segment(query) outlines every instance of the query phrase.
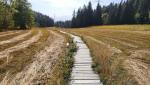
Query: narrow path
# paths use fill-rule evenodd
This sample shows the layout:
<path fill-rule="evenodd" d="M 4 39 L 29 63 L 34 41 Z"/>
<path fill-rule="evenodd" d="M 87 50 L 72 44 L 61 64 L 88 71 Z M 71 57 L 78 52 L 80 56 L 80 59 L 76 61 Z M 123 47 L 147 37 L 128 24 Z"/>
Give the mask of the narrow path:
<path fill-rule="evenodd" d="M 76 55 L 74 57 L 75 60 L 73 70 L 72 68 L 71 78 L 70 85 L 103 85 L 102 82 L 101 82 L 99 77 L 98 74 L 95 73 L 92 68 L 92 58 L 91 58 L 89 49 L 85 43 L 83 42 L 81 38 L 77 36 L 71 35 L 74 39 L 74 41 L 76 44 L 78 48 Z M 60 31 L 63 33 L 66 33 L 64 32 Z"/>

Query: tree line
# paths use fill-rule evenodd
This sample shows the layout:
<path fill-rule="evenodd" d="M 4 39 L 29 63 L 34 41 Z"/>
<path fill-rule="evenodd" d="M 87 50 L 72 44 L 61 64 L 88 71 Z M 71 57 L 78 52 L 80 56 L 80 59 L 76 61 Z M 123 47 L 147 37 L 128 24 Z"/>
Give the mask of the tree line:
<path fill-rule="evenodd" d="M 38 12 L 34 12 L 35 16 L 34 14 L 35 20 L 35 25 L 39 27 L 50 27 L 54 26 L 54 20 L 50 17 L 46 15 L 42 15 L 44 14 Z"/>
<path fill-rule="evenodd" d="M 103 24 L 146 24 L 150 23 L 150 0 L 125 0 L 127 1 L 122 1 L 118 4 L 111 3 L 110 5 L 106 6 L 103 7 Z"/>
<path fill-rule="evenodd" d="M 79 8 L 76 13 L 74 10 L 72 21 L 71 19 L 71 26 L 67 26 L 70 27 L 74 28 L 83 27 L 99 25 L 113 25 L 130 24 L 149 24 L 150 22 L 150 0 L 129 0 L 123 1 L 123 0 L 119 3 L 111 3 L 107 6 L 103 6 L 102 8 L 98 2 L 96 9 L 93 10 L 91 2 L 86 6 L 85 4 L 83 7 L 84 8 Z"/>
<path fill-rule="evenodd" d="M 55 26 L 57 27 L 70 28 L 71 26 L 71 21 L 69 20 L 65 20 L 67 21 L 59 21 L 55 22 Z"/>
<path fill-rule="evenodd" d="M 79 27 L 83 27 L 95 25 L 102 25 L 102 18 L 101 13 L 102 15 L 102 10 L 100 5 L 98 2 L 97 8 L 94 10 L 93 10 L 91 2 L 89 2 L 88 6 L 85 6 L 84 4 L 83 8 L 79 8 L 77 12 L 74 11 L 72 21 L 72 25 L 70 26 L 74 28 L 75 26 L 75 28 Z"/>
<path fill-rule="evenodd" d="M 39 27 L 53 26 L 54 21 L 53 20 L 53 19 L 47 16 L 37 12 L 34 12 L 31 8 L 31 4 L 26 0 L 0 0 L 0 30 L 14 29 L 18 28 L 16 29 L 28 29 L 32 27 L 33 26 L 41 26 Z M 43 22 L 47 22 L 45 23 L 43 25 Z"/>

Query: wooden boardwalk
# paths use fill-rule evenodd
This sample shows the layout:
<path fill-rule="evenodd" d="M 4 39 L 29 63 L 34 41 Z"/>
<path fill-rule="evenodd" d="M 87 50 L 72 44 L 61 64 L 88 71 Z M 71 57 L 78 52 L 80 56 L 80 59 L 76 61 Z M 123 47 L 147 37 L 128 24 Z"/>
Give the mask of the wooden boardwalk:
<path fill-rule="evenodd" d="M 74 55 L 75 60 L 74 65 L 72 72 L 71 77 L 70 85 L 103 85 L 101 82 L 99 77 L 98 74 L 94 73 L 94 71 L 92 69 L 92 58 L 91 58 L 89 49 L 86 44 L 82 41 L 80 37 L 77 36 L 73 36 L 72 34 L 73 39 L 74 37 L 74 43 L 75 41 L 78 48 L 78 50 L 75 56 Z"/>

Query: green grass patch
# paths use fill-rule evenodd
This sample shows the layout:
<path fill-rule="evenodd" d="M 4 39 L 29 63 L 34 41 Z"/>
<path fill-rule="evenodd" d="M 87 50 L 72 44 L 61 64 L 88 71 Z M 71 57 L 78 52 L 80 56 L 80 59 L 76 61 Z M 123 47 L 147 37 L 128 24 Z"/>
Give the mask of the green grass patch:
<path fill-rule="evenodd" d="M 72 69 L 74 62 L 74 57 L 73 59 L 74 53 L 75 53 L 77 49 L 75 44 L 74 44 L 72 39 L 70 38 L 69 42 L 70 46 L 69 44 L 68 49 L 69 49 L 65 58 L 63 59 L 62 66 L 63 70 L 62 68 L 63 73 L 63 77 L 64 81 L 65 84 L 63 85 L 66 85 L 67 84 L 70 78 L 70 75 L 72 71 Z"/>

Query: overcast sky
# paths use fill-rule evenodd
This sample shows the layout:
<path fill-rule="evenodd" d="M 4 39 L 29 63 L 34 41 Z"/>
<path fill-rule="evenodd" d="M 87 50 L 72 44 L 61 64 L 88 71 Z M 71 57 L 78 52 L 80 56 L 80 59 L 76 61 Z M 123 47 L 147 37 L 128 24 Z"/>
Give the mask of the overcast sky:
<path fill-rule="evenodd" d="M 32 9 L 36 11 L 40 12 L 49 16 L 55 19 L 55 21 L 62 20 L 62 21 L 71 19 L 72 18 L 72 14 L 74 9 L 77 10 L 80 6 L 81 8 L 84 4 L 88 4 L 89 1 L 91 1 L 93 4 L 93 8 L 95 7 L 98 1 L 99 0 L 30 0 L 29 1 L 32 5 Z M 100 4 L 103 5 L 107 5 L 111 2 L 115 2 L 116 3 L 120 1 L 121 0 L 100 0 Z"/>

